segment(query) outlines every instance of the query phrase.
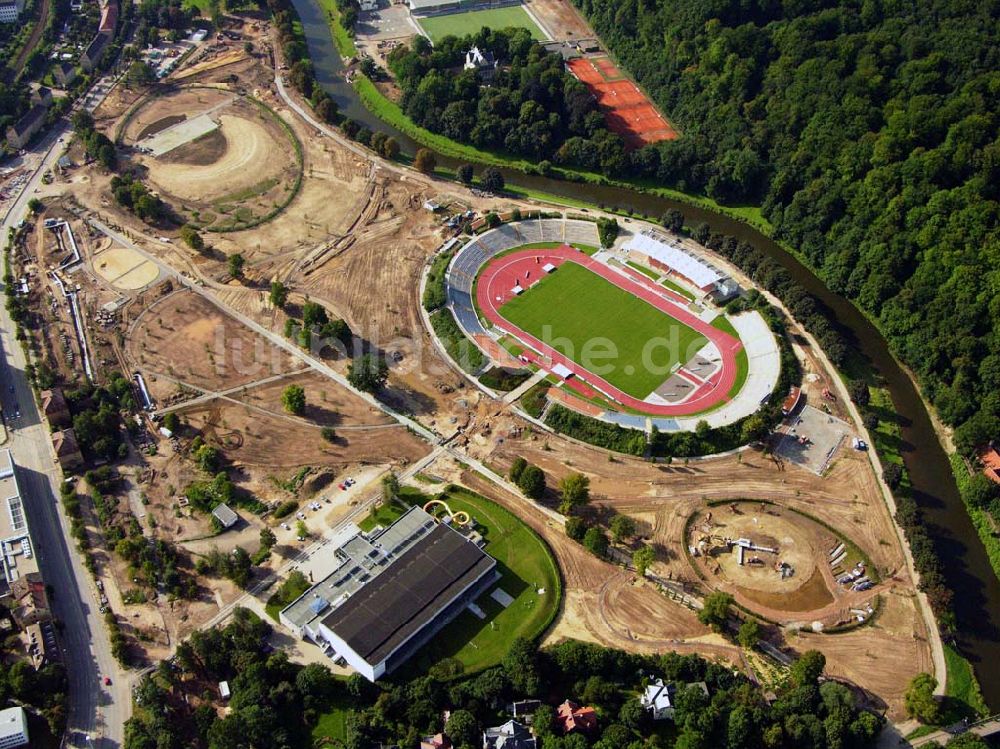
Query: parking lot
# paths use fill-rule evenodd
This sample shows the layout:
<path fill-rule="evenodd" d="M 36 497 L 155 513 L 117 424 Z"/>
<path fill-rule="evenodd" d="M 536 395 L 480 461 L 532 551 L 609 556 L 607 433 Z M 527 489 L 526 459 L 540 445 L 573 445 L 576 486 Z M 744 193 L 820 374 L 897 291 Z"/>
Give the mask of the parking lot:
<path fill-rule="evenodd" d="M 849 450 L 852 431 L 849 424 L 807 404 L 786 421 L 786 426 L 782 428 L 785 433 L 778 446 L 776 452 L 780 457 L 810 470 L 817 474 L 822 474 L 844 442 Z"/>
<path fill-rule="evenodd" d="M 412 37 L 421 32 L 417 26 L 410 17 L 409 11 L 406 5 L 395 5 L 374 11 L 360 13 L 355 29 L 356 38 L 360 41 L 377 41 Z"/>

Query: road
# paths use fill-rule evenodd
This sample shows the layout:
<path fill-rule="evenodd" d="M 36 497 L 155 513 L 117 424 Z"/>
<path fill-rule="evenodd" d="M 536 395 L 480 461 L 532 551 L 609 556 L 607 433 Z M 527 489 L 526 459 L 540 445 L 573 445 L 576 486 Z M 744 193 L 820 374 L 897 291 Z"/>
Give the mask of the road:
<path fill-rule="evenodd" d="M 53 589 L 52 613 L 62 623 L 61 642 L 70 688 L 67 725 L 67 746 L 109 749 L 122 746 L 124 721 L 131 715 L 130 679 L 112 658 L 107 630 L 100 613 L 96 590 L 69 533 L 69 522 L 57 498 L 62 475 L 54 460 L 47 426 L 40 417 L 25 373 L 26 357 L 14 334 L 15 326 L 6 309 L 6 289 L 0 290 L 0 332 L 3 358 L 0 375 L 3 385 L 5 414 L 19 408 L 21 416 L 8 421 L 9 442 L 17 467 L 17 477 L 42 576 Z M 0 229 L 4 245 L 9 232 L 27 213 L 27 204 L 37 189 L 45 171 L 52 169 L 63 151 L 62 142 L 70 133 L 70 125 L 63 119 L 34 149 L 44 154 L 38 168 L 9 208 Z M 103 99 L 112 83 L 102 78 L 85 98 L 83 104 L 91 112 Z M 102 684 L 106 675 L 112 679 L 110 687 Z"/>

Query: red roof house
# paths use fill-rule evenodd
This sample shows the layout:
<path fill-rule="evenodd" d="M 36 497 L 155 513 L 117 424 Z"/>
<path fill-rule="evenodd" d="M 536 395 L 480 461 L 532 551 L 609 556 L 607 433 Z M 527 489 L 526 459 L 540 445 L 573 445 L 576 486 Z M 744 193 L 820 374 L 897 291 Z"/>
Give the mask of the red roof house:
<path fill-rule="evenodd" d="M 1000 484 L 1000 452 L 992 445 L 981 449 L 978 456 L 984 467 L 984 474 L 993 481 Z"/>
<path fill-rule="evenodd" d="M 595 731 L 597 727 L 597 714 L 593 707 L 582 707 L 569 700 L 567 700 L 557 708 L 557 719 L 561 726 L 564 734 L 568 734 L 576 731 L 587 733 Z"/>

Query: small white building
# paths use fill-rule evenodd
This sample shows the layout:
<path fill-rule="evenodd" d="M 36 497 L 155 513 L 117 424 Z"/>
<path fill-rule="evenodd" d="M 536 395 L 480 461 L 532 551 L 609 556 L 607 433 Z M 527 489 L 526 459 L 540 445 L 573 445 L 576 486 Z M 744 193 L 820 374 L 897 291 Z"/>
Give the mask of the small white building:
<path fill-rule="evenodd" d="M 21 706 L 0 710 L 0 749 L 8 749 L 27 745 L 29 741 L 26 713 Z"/>
<path fill-rule="evenodd" d="M 226 504 L 222 503 L 215 507 L 212 511 L 212 515 L 217 519 L 224 529 L 230 528 L 235 525 L 239 518 L 236 512 L 229 508 Z"/>
<path fill-rule="evenodd" d="M 228 681 L 222 681 L 218 684 L 221 699 L 226 700 L 230 699 L 231 693 Z"/>

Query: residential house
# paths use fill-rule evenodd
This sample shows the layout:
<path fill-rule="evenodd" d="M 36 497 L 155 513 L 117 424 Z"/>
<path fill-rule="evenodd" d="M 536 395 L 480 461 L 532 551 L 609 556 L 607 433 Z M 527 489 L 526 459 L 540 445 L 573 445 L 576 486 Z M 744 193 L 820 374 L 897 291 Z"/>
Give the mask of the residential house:
<path fill-rule="evenodd" d="M 425 737 L 421 740 L 420 749 L 453 749 L 453 745 L 449 737 L 445 734 L 440 732 L 432 736 Z"/>
<path fill-rule="evenodd" d="M 80 62 L 81 66 L 85 72 L 90 72 L 98 67 L 105 52 L 113 39 L 113 34 L 99 32 L 94 38 L 80 57 Z"/>
<path fill-rule="evenodd" d="M 557 708 L 557 720 L 561 726 L 563 734 L 567 734 L 575 732 L 590 733 L 597 729 L 597 715 L 594 707 L 582 707 L 570 700 L 567 700 Z"/>
<path fill-rule="evenodd" d="M 39 85 L 32 86 L 30 101 L 33 105 L 41 105 L 47 107 L 51 106 L 54 100 L 53 99 L 52 91 L 47 87 Z"/>
<path fill-rule="evenodd" d="M 40 574 L 36 572 L 26 574 L 11 582 L 10 587 L 12 601 L 11 606 L 11 614 L 18 627 L 22 629 L 34 624 L 51 620 L 51 611 L 44 582 Z"/>
<path fill-rule="evenodd" d="M 643 708 L 650 712 L 653 720 L 672 719 L 675 711 L 673 702 L 674 692 L 672 685 L 665 685 L 661 679 L 656 679 L 653 683 L 649 684 L 640 698 L 640 702 Z"/>
<path fill-rule="evenodd" d="M 526 699 L 528 700 L 515 701 L 507 705 L 506 709 L 509 714 L 516 719 L 523 719 L 526 724 L 530 725 L 535 711 L 542 705 L 541 701 L 536 699 Z"/>
<path fill-rule="evenodd" d="M 35 133 L 44 125 L 48 111 L 47 107 L 41 104 L 35 104 L 28 112 L 12 125 L 7 128 L 6 137 L 9 145 L 15 149 L 21 149 L 27 144 Z"/>
<path fill-rule="evenodd" d="M 68 88 L 78 79 L 78 74 L 76 66 L 67 62 L 63 61 L 55 64 L 52 69 L 53 76 L 56 82 L 63 88 Z"/>
<path fill-rule="evenodd" d="M 494 76 L 498 66 L 498 62 L 492 52 L 488 50 L 484 51 L 480 50 L 478 46 L 474 46 L 467 51 L 464 66 L 464 70 L 475 70 L 480 78 L 485 81 L 490 81 Z"/>
<path fill-rule="evenodd" d="M 58 428 L 65 428 L 70 426 L 72 421 L 67 402 L 61 389 L 53 388 L 54 389 L 41 391 L 40 396 L 41 408 L 44 415 L 51 427 Z"/>
<path fill-rule="evenodd" d="M 84 466 L 84 460 L 77 441 L 74 430 L 70 428 L 55 432 L 52 436 L 53 446 L 57 460 L 65 471 L 74 471 Z"/>
<path fill-rule="evenodd" d="M 524 725 L 514 720 L 510 720 L 500 726 L 488 728 L 483 732 L 483 749 L 537 749 L 536 740 L 529 729 Z"/>

